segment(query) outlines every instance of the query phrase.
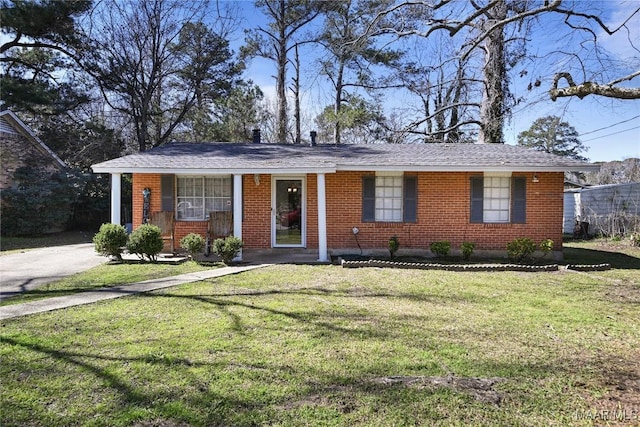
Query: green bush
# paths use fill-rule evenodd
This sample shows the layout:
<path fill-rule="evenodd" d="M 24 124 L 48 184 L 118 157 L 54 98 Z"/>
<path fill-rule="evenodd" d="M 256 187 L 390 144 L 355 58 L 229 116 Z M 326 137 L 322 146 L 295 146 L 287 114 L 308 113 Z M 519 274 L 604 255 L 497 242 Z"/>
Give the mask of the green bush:
<path fill-rule="evenodd" d="M 640 246 L 640 232 L 635 232 L 637 233 L 632 233 L 630 237 L 630 241 L 632 246 Z"/>
<path fill-rule="evenodd" d="M 521 262 L 529 258 L 535 252 L 536 248 L 536 244 L 532 239 L 528 238 L 517 238 L 510 242 L 506 245 L 507 253 L 509 258 L 517 262 Z"/>
<path fill-rule="evenodd" d="M 388 244 L 388 249 L 390 253 L 390 258 L 393 259 L 400 245 L 398 237 L 394 235 L 389 239 Z"/>
<path fill-rule="evenodd" d="M 104 256 L 111 256 L 121 260 L 122 258 L 121 254 L 123 249 L 127 244 L 128 236 L 125 227 L 118 224 L 106 223 L 101 225 L 99 232 L 94 235 L 93 240 L 95 247 L 95 251 Z"/>
<path fill-rule="evenodd" d="M 463 242 L 461 246 L 461 253 L 462 257 L 465 261 L 470 259 L 472 255 L 475 248 L 475 244 L 471 242 Z"/>
<path fill-rule="evenodd" d="M 83 185 L 81 176 L 72 172 L 59 172 L 53 173 L 39 172 L 35 166 L 18 168 L 13 175 L 14 188 L 3 189 L 1 193 L 1 214 L 0 231 L 3 236 L 35 236 L 56 231 L 62 231 L 67 227 L 72 218 L 75 204 L 78 199 L 80 191 Z"/>
<path fill-rule="evenodd" d="M 553 250 L 554 244 L 553 240 L 549 239 L 546 239 L 541 242 L 539 247 L 542 253 L 542 257 L 544 257 L 550 252 Z"/>
<path fill-rule="evenodd" d="M 243 245 L 242 240 L 234 236 L 230 236 L 223 239 L 216 239 L 213 243 L 213 252 L 220 257 L 225 264 L 230 265 L 233 260 L 238 254 Z"/>
<path fill-rule="evenodd" d="M 444 257 L 448 256 L 451 248 L 451 245 L 449 241 L 437 241 L 439 242 L 435 242 L 431 243 L 430 248 L 431 252 L 435 254 L 436 256 L 440 257 Z"/>
<path fill-rule="evenodd" d="M 205 241 L 203 237 L 196 233 L 191 233 L 183 237 L 180 241 L 180 246 L 187 251 L 191 258 L 195 257 L 195 255 L 203 251 L 205 245 Z"/>
<path fill-rule="evenodd" d="M 139 227 L 131 234 L 127 248 L 129 252 L 137 255 L 140 259 L 144 260 L 145 256 L 149 261 L 154 262 L 157 260 L 157 256 L 162 250 L 164 245 L 160 228 L 151 224 L 144 224 Z"/>

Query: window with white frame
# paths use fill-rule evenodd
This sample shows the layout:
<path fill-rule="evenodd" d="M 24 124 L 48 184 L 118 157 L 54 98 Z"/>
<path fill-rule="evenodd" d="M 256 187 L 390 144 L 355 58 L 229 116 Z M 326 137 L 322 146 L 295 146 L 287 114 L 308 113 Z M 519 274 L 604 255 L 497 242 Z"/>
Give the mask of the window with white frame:
<path fill-rule="evenodd" d="M 183 176 L 177 178 L 176 211 L 178 220 L 204 220 L 208 218 L 211 211 L 232 211 L 232 182 L 230 176 Z"/>
<path fill-rule="evenodd" d="M 375 179 L 375 221 L 401 222 L 403 218 L 402 210 L 403 200 L 403 174 L 383 174 L 377 173 Z"/>
<path fill-rule="evenodd" d="M 483 207 L 483 222 L 487 223 L 506 222 L 510 222 L 510 206 L 511 184 L 511 179 L 510 175 L 484 175 L 484 182 Z"/>

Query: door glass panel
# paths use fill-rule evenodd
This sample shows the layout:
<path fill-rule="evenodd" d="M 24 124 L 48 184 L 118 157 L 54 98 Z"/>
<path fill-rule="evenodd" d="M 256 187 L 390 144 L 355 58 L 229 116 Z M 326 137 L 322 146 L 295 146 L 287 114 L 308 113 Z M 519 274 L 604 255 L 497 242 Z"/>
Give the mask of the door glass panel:
<path fill-rule="evenodd" d="M 284 180 L 278 179 L 276 182 L 275 207 L 275 241 L 276 245 L 290 245 L 297 246 L 302 245 L 302 196 L 302 180 L 290 179 L 292 180 Z"/>

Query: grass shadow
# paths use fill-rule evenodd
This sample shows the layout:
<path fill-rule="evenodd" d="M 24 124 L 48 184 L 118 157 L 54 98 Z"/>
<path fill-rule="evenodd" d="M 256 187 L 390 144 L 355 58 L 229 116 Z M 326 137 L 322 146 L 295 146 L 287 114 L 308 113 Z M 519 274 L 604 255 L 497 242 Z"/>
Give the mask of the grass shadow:
<path fill-rule="evenodd" d="M 564 246 L 564 264 L 596 264 L 609 263 L 613 269 L 640 269 L 640 258 L 619 252 L 613 252 L 605 250 L 587 249 L 583 248 L 569 247 Z"/>

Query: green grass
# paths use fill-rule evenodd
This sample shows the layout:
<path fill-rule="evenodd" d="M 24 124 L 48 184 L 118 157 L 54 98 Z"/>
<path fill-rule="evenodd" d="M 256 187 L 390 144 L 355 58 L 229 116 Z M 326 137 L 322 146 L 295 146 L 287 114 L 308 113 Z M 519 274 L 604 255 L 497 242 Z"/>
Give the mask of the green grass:
<path fill-rule="evenodd" d="M 95 426 L 332 425 L 337 426 L 472 425 L 591 425 L 593 416 L 618 409 L 617 416 L 637 416 L 640 409 L 640 270 L 630 268 L 590 273 L 560 271 L 552 273 L 470 273 L 385 269 L 344 269 L 334 266 L 284 266 L 271 267 L 141 295 L 1 322 L 0 426 L 90 425 Z M 624 256 L 638 259 L 637 251 Z"/>
<path fill-rule="evenodd" d="M 209 268 L 192 261 L 178 264 L 158 263 L 157 264 L 141 263 L 103 264 L 84 272 L 73 275 L 50 283 L 33 290 L 26 291 L 16 296 L 0 301 L 0 306 L 22 303 L 26 303 L 47 298 L 74 294 L 106 287 L 134 283 L 146 280 L 166 277 L 203 270 Z"/>

